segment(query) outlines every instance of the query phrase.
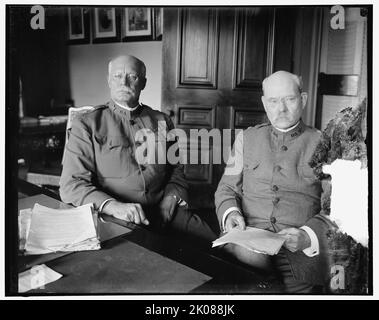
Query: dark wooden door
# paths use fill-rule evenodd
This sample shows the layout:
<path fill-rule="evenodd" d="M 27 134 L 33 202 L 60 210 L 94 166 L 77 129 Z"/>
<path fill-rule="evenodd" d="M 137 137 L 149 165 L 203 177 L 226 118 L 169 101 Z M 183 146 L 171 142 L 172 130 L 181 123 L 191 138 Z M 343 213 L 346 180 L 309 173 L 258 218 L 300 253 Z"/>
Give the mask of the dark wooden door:
<path fill-rule="evenodd" d="M 233 129 L 253 126 L 266 120 L 261 100 L 261 81 L 275 69 L 291 69 L 292 59 L 291 45 L 293 29 L 288 30 L 291 22 L 286 21 L 284 29 L 274 23 L 280 16 L 281 11 L 270 7 L 228 8 L 211 8 L 164 8 L 163 64 L 163 77 L 162 110 L 171 116 L 177 128 L 186 129 L 189 139 L 181 146 L 195 144 L 200 141 L 195 137 L 190 138 L 190 129 Z M 212 164 L 213 149 L 219 147 L 211 142 L 209 146 L 198 147 L 198 155 L 210 155 L 210 164 L 185 164 L 185 174 L 190 186 L 190 207 L 195 208 L 214 208 L 214 194 L 224 169 L 224 164 Z M 289 41 L 282 42 L 281 55 L 277 54 L 275 33 L 284 31 Z"/>

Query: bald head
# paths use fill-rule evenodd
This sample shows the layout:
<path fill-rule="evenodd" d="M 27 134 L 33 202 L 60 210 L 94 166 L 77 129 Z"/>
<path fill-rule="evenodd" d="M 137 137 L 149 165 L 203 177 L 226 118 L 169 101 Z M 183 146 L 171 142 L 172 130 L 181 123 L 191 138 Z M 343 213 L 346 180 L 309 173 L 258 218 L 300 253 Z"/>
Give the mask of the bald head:
<path fill-rule="evenodd" d="M 297 123 L 300 119 L 307 100 L 307 94 L 302 91 L 302 82 L 300 77 L 286 71 L 277 71 L 263 80 L 262 85 L 263 92 L 262 101 L 267 115 L 272 125 L 280 129 L 288 129 Z"/>
<path fill-rule="evenodd" d="M 302 81 L 301 77 L 286 71 L 277 71 L 264 79 L 262 83 L 263 94 L 264 92 L 265 94 L 265 88 L 269 86 L 282 86 L 284 82 L 285 83 L 295 86 L 299 92 L 300 94 L 302 91 Z"/>
<path fill-rule="evenodd" d="M 145 77 L 146 75 L 146 67 L 143 61 L 131 55 L 121 55 L 111 60 L 110 61 L 108 65 L 108 74 L 110 74 L 113 67 L 127 64 L 136 66 L 140 73 L 140 76 Z"/>
<path fill-rule="evenodd" d="M 110 60 L 108 67 L 108 83 L 110 90 L 111 98 L 119 104 L 132 108 L 138 105 L 140 93 L 145 87 L 146 83 L 146 68 L 144 63 L 136 57 L 129 55 L 122 55 Z"/>

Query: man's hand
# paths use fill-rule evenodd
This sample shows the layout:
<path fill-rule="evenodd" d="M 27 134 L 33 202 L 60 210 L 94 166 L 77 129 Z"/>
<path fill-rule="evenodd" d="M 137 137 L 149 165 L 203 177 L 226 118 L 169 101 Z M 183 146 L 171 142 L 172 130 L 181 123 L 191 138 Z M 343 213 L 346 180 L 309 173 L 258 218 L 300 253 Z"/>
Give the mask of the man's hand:
<path fill-rule="evenodd" d="M 311 240 L 307 232 L 301 229 L 295 228 L 287 228 L 282 230 L 277 234 L 281 234 L 286 236 L 286 240 L 284 244 L 284 247 L 288 249 L 288 250 L 292 252 L 301 251 L 311 246 Z"/>
<path fill-rule="evenodd" d="M 103 208 L 102 212 L 115 217 L 116 218 L 137 224 L 149 225 L 149 222 L 145 215 L 145 214 L 140 204 L 136 203 L 123 203 L 115 200 L 111 200 L 105 204 L 104 208 Z"/>
<path fill-rule="evenodd" d="M 244 219 L 241 213 L 237 211 L 232 211 L 232 212 L 228 214 L 225 223 L 225 232 L 229 232 L 232 229 L 236 227 L 240 229 L 241 230 L 245 230 L 246 226 L 245 220 Z"/>
<path fill-rule="evenodd" d="M 170 222 L 173 216 L 175 209 L 177 205 L 177 201 L 176 198 L 171 195 L 169 195 L 164 197 L 159 206 L 161 215 L 163 220 L 163 223 L 164 225 Z"/>

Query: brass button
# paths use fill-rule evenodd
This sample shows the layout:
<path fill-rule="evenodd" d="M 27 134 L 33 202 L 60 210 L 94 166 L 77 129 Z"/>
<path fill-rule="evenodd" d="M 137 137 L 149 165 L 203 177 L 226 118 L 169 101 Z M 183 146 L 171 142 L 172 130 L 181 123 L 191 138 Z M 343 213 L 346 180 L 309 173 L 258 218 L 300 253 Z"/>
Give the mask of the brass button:
<path fill-rule="evenodd" d="M 277 203 L 281 200 L 280 199 L 276 197 L 276 199 L 275 197 L 272 201 L 274 205 L 279 204 Z"/>
<path fill-rule="evenodd" d="M 273 185 L 272 187 L 272 191 L 277 192 L 279 188 L 278 187 L 277 185 Z"/>
<path fill-rule="evenodd" d="M 271 223 L 274 223 L 275 224 L 277 220 L 276 219 L 275 217 L 271 217 L 270 219 Z"/>
<path fill-rule="evenodd" d="M 288 149 L 288 147 L 284 145 L 282 146 L 281 147 L 281 151 L 287 151 Z"/>
<path fill-rule="evenodd" d="M 130 120 L 129 121 L 132 126 L 135 124 L 135 121 L 132 119 Z"/>
<path fill-rule="evenodd" d="M 274 165 L 274 170 L 275 172 L 279 172 L 281 170 L 281 166 L 277 165 L 275 167 Z"/>

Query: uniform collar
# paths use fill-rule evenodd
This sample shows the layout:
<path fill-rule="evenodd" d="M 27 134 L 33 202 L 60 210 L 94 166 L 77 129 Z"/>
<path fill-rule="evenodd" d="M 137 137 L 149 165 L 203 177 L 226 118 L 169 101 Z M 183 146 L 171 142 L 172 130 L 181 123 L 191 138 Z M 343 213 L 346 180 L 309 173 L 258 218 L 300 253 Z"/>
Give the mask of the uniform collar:
<path fill-rule="evenodd" d="M 141 112 L 143 108 L 143 106 L 140 102 L 135 108 L 128 108 L 123 107 L 116 103 L 112 100 L 111 99 L 108 103 L 109 108 L 114 112 L 122 116 L 128 118 L 126 119 L 131 119 L 139 115 Z"/>
<path fill-rule="evenodd" d="M 279 130 L 273 126 L 271 126 L 271 128 L 272 132 L 271 132 L 273 139 L 283 141 L 281 142 L 290 141 L 295 139 L 298 137 L 304 132 L 305 126 L 304 121 L 300 120 L 297 125 L 284 132 Z"/>
<path fill-rule="evenodd" d="M 289 128 L 285 129 L 281 129 L 274 126 L 275 129 L 283 133 L 286 133 L 294 129 L 299 125 L 300 121 L 300 119 L 297 123 Z"/>

